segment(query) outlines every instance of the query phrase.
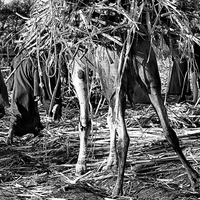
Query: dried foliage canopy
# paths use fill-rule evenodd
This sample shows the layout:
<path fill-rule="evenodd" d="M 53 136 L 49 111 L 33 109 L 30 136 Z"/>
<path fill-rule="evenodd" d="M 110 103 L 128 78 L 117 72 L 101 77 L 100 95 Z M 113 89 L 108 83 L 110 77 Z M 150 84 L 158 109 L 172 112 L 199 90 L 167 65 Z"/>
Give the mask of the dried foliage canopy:
<path fill-rule="evenodd" d="M 193 43 L 195 42 L 200 45 L 200 38 L 198 33 L 200 28 L 199 2 L 196 0 L 135 0 L 131 1 L 125 0 L 98 0 L 94 1 L 82 0 L 36 0 L 31 12 L 30 16 L 20 34 L 20 38 L 18 42 L 19 53 L 25 49 L 29 55 L 36 55 L 39 64 L 39 59 L 43 59 L 46 63 L 45 68 L 53 67 L 56 69 L 58 65 L 60 70 L 63 59 L 70 65 L 76 55 L 77 51 L 81 51 L 83 56 L 95 49 L 98 44 L 109 48 L 116 49 L 121 53 L 118 69 L 116 96 L 116 111 L 118 103 L 118 96 L 120 89 L 123 72 L 125 68 L 127 60 L 127 56 L 130 50 L 131 45 L 134 40 L 135 35 L 148 36 L 151 44 L 157 45 L 164 37 L 174 41 L 177 45 L 170 47 L 180 49 L 180 59 L 184 56 L 190 58 L 190 63 L 195 63 L 193 60 L 194 56 Z"/>
<path fill-rule="evenodd" d="M 59 61 L 58 56 L 65 52 L 65 55 L 73 57 L 77 50 L 87 51 L 88 49 L 95 48 L 96 44 L 99 44 L 116 48 L 128 47 L 134 39 L 135 33 L 143 35 L 148 35 L 152 43 L 156 44 L 159 39 L 164 37 L 175 38 L 179 48 L 184 56 L 191 57 L 193 50 L 192 44 L 195 42 L 200 45 L 200 38 L 198 33 L 200 28 L 199 1 L 195 0 L 137 0 L 131 1 L 125 0 L 121 1 L 95 0 L 82 0 L 36 0 L 31 12 L 31 16 L 24 27 L 21 31 L 21 36 L 18 43 L 19 52 L 26 49 L 30 55 L 37 52 L 37 55 L 41 55 L 44 52 L 48 52 L 49 58 L 46 62 L 52 58 L 52 53 Z M 56 48 L 58 43 L 60 49 Z M 57 53 L 58 49 L 60 54 Z"/>

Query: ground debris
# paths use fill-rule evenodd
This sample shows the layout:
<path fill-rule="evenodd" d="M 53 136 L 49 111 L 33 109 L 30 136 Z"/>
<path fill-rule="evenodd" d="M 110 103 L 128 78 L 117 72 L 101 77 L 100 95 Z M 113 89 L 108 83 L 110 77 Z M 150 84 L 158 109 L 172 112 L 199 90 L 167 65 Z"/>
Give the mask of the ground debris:
<path fill-rule="evenodd" d="M 100 199 L 112 199 L 111 196 L 117 177 L 117 172 L 114 170 L 104 172 L 100 169 L 105 165 L 109 150 L 109 131 L 106 120 L 107 114 L 107 109 L 103 106 L 93 118 L 93 130 L 89 138 L 88 145 L 88 156 L 87 161 L 88 172 L 83 176 L 77 176 L 75 173 L 75 166 L 77 159 L 79 144 L 79 134 L 76 124 L 78 124 L 78 117 L 75 115 L 69 119 L 67 117 L 67 112 L 63 111 L 63 118 L 58 122 L 51 122 L 46 119 L 45 112 L 41 112 L 41 118 L 46 127 L 42 132 L 44 136 L 34 138 L 32 134 L 28 134 L 21 138 L 16 137 L 13 146 L 7 146 L 5 143 L 6 135 L 8 129 L 9 112 L 0 122 L 2 126 L 2 140 L 0 140 L 0 195 L 5 199 L 33 199 L 37 200 L 44 199 Z M 155 123 L 157 118 L 151 106 L 147 105 L 141 107 L 141 105 L 135 105 L 134 108 L 129 107 L 126 111 L 126 118 L 131 142 L 130 143 L 124 180 L 124 195 L 116 199 L 145 199 L 173 199 L 177 200 L 190 199 L 199 199 L 199 195 L 192 193 L 187 175 L 177 156 L 165 139 L 162 129 L 159 123 Z M 185 155 L 197 171 L 199 171 L 200 151 L 199 144 L 200 136 L 198 127 L 195 128 L 189 124 L 194 123 L 194 116 L 198 109 L 186 104 L 180 105 L 180 109 L 175 110 L 173 107 L 174 103 L 168 103 L 170 120 L 179 137 L 181 146 Z M 77 108 L 71 108 L 70 113 L 78 113 Z M 189 123 L 183 120 L 187 116 Z M 143 120 L 148 122 L 143 123 Z"/>

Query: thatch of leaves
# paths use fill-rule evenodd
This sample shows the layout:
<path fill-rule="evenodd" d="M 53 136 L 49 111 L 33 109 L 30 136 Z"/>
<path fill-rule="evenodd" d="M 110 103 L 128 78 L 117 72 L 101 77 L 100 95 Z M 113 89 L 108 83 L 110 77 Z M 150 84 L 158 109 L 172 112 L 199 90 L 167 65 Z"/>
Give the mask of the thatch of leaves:
<path fill-rule="evenodd" d="M 159 0 L 144 1 L 140 0 L 136 1 L 89 1 L 70 1 L 44 0 L 42 1 L 36 1 L 32 10 L 31 17 L 27 22 L 25 27 L 21 32 L 21 40 L 19 42 L 20 49 L 27 49 L 30 53 L 35 52 L 39 47 L 39 50 L 47 50 L 54 45 L 61 43 L 67 53 L 74 53 L 77 48 L 84 47 L 89 48 L 94 45 L 99 43 L 102 45 L 117 45 L 121 47 L 127 42 L 128 35 L 134 36 L 135 32 L 142 34 L 150 35 L 152 39 L 156 38 L 158 34 L 170 36 L 170 35 L 179 36 L 180 50 L 185 51 L 192 42 L 199 43 L 198 35 L 194 35 L 194 29 L 199 29 L 199 12 L 190 1 L 181 1 Z"/>
<path fill-rule="evenodd" d="M 149 36 L 152 46 L 158 43 L 162 38 L 167 37 L 175 42 L 176 45 L 169 46 L 180 51 L 178 55 L 180 59 L 185 56 L 189 58 L 189 60 L 193 65 L 193 42 L 200 44 L 200 38 L 198 33 L 199 29 L 199 23 L 200 19 L 198 7 L 199 3 L 195 1 L 182 1 L 160 0 L 110 1 L 106 0 L 102 1 L 89 1 L 45 0 L 39 1 L 35 2 L 32 10 L 30 19 L 26 23 L 20 34 L 21 36 L 18 42 L 19 53 L 25 49 L 29 55 L 36 55 L 39 60 L 45 53 L 46 61 L 46 66 L 60 66 L 61 60 L 61 56 L 65 55 L 65 61 L 70 65 L 79 50 L 83 56 L 88 54 L 96 48 L 98 44 L 108 47 L 118 49 L 121 55 L 118 68 L 118 72 L 116 94 L 119 93 L 123 72 L 126 65 L 127 56 L 136 33 L 137 34 Z"/>

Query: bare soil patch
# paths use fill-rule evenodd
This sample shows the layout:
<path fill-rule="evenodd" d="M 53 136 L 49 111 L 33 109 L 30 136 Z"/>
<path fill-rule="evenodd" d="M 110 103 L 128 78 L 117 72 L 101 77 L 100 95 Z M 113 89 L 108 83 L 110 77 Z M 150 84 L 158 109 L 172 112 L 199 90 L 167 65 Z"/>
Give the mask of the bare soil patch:
<path fill-rule="evenodd" d="M 82 176 L 75 175 L 75 166 L 77 159 L 79 144 L 79 136 L 77 128 L 78 122 L 78 108 L 69 109 L 64 109 L 63 117 L 61 121 L 57 122 L 47 122 L 45 112 L 41 110 L 42 122 L 47 125 L 43 131 L 44 137 L 38 137 L 34 138 L 29 134 L 21 138 L 15 138 L 15 142 L 13 146 L 6 146 L 5 141 L 9 127 L 10 109 L 7 110 L 7 114 L 4 118 L 0 120 L 1 133 L 0 148 L 0 193 L 1 199 L 78 199 L 109 199 L 116 181 L 117 174 L 116 170 L 103 172 L 102 168 L 106 161 L 109 149 L 109 132 L 106 121 L 107 109 L 105 105 L 93 119 L 93 131 L 89 138 L 88 159 L 88 173 Z M 189 181 L 186 173 L 178 158 L 164 138 L 163 132 L 151 105 L 135 105 L 134 108 L 128 108 L 126 112 L 126 120 L 131 141 L 130 144 L 124 183 L 124 196 L 117 199 L 138 199 L 145 200 L 166 199 L 171 200 L 196 199 L 200 198 L 198 194 L 192 192 L 190 189 Z M 168 103 L 168 110 L 170 122 L 178 134 L 181 142 L 181 146 L 185 154 L 197 171 L 199 171 L 199 163 L 200 153 L 199 144 L 200 140 L 198 114 L 199 107 L 194 108 L 193 105 L 186 103 L 182 104 Z"/>
<path fill-rule="evenodd" d="M 4 200 L 44 200 L 106 200 L 111 199 L 112 190 L 113 190 L 117 176 L 116 169 L 104 172 L 102 170 L 107 158 L 109 150 L 109 131 L 106 120 L 107 114 L 107 108 L 106 104 L 99 109 L 96 115 L 93 116 L 93 130 L 89 138 L 88 159 L 87 157 L 88 171 L 84 176 L 77 176 L 75 173 L 75 165 L 77 160 L 79 145 L 78 120 L 79 114 L 78 104 L 75 98 L 72 97 L 64 99 L 63 118 L 58 122 L 48 122 L 44 108 L 40 108 L 41 119 L 46 128 L 42 131 L 43 137 L 34 137 L 30 133 L 21 138 L 15 138 L 13 146 L 7 146 L 5 142 L 9 128 L 9 119 L 11 115 L 10 108 L 6 109 L 6 116 L 0 120 L 0 199 Z M 131 107 L 128 105 L 126 112 L 126 121 L 130 138 L 130 144 L 124 180 L 124 196 L 116 198 L 122 200 L 130 199 L 149 200 L 195 200 L 200 199 L 200 195 L 191 191 L 189 181 L 186 173 L 177 156 L 165 139 L 158 119 L 151 105 L 138 105 Z M 180 139 L 181 146 L 184 153 L 195 169 L 200 172 L 200 149 L 199 145 L 200 141 L 199 116 L 200 116 L 199 105 L 196 107 L 189 103 L 176 104 L 174 100 L 177 97 L 169 96 L 166 105 L 171 125 L 176 131 Z M 160 69 L 162 82 L 162 93 L 164 93 L 168 74 L 166 71 L 167 64 Z"/>

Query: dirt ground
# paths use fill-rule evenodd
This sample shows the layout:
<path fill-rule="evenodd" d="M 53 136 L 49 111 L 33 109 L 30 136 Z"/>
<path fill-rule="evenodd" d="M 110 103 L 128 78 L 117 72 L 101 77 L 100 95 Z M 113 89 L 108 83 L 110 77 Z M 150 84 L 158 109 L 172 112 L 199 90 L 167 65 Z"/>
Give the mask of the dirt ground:
<path fill-rule="evenodd" d="M 10 108 L 6 108 L 6 116 L 0 120 L 0 200 L 104 200 L 110 200 L 117 176 L 116 170 L 102 171 L 103 166 L 105 165 L 109 150 L 109 130 L 106 122 L 107 112 L 107 108 L 106 104 L 100 108 L 97 114 L 93 116 L 93 131 L 89 137 L 87 162 L 88 172 L 82 176 L 75 175 L 75 166 L 77 159 L 79 145 L 78 122 L 78 118 L 79 114 L 77 100 L 71 98 L 71 101 L 64 100 L 63 118 L 58 122 L 48 122 L 45 111 L 40 107 L 40 111 L 42 122 L 46 127 L 42 132 L 44 136 L 33 138 L 33 135 L 29 134 L 21 138 L 15 138 L 13 146 L 7 146 L 5 142 L 9 128 L 9 120 L 11 113 Z M 133 107 L 128 106 L 126 113 L 126 122 L 130 138 L 130 143 L 124 180 L 124 195 L 115 199 L 124 200 L 194 200 L 200 199 L 200 195 L 191 191 L 189 181 L 185 170 L 174 152 L 165 139 L 157 117 L 151 105 L 136 105 Z M 168 112 L 170 123 L 177 133 L 179 137 L 182 149 L 187 158 L 196 170 L 200 173 L 200 153 L 199 104 L 197 107 L 187 102 L 178 104 L 169 97 L 166 105 Z M 161 77 L 164 81 L 166 83 L 166 75 Z"/>
<path fill-rule="evenodd" d="M 43 111 L 41 114 L 43 123 L 48 126 L 43 130 L 44 137 L 36 138 L 29 134 L 21 138 L 15 138 L 13 147 L 5 144 L 9 123 L 10 110 L 8 109 L 5 117 L 0 120 L 1 133 L 0 144 L 0 199 L 23 199 L 32 199 L 36 200 L 40 199 L 75 200 L 112 199 L 111 194 L 114 187 L 117 175 L 116 170 L 103 172 L 102 168 L 106 161 L 108 155 L 109 145 L 109 131 L 106 122 L 106 106 L 100 109 L 98 115 L 94 117 L 93 126 L 93 133 L 89 136 L 88 163 L 88 173 L 80 177 L 75 175 L 75 165 L 78 153 L 79 139 L 77 127 L 78 121 L 78 109 L 67 109 L 67 104 L 63 118 L 60 122 L 47 122 Z M 138 105 L 133 108 L 126 109 L 126 121 L 131 141 L 130 144 L 124 181 L 124 196 L 116 198 L 118 199 L 163 200 L 171 200 L 200 199 L 200 195 L 191 191 L 189 181 L 186 173 L 178 158 L 164 138 L 157 118 L 152 108 L 148 105 Z M 198 122 L 194 120 L 194 114 L 198 109 L 188 104 L 184 104 L 180 105 L 172 103 L 169 108 L 174 111 L 174 105 L 179 112 L 176 112 L 177 119 L 170 112 L 171 119 L 171 123 L 178 133 L 183 151 L 186 156 L 197 171 L 199 171 L 199 160 L 200 148 L 199 150 L 200 131 L 198 127 L 192 127 Z M 194 123 L 183 123 L 184 115 L 186 109 L 188 113 L 187 118 Z"/>

